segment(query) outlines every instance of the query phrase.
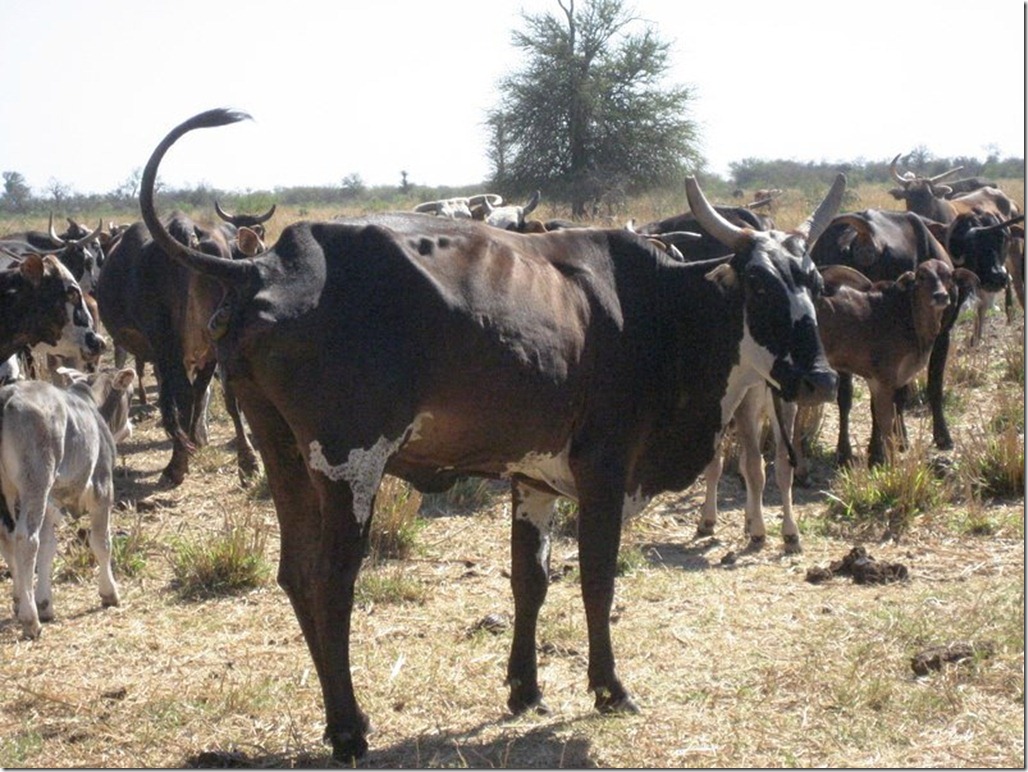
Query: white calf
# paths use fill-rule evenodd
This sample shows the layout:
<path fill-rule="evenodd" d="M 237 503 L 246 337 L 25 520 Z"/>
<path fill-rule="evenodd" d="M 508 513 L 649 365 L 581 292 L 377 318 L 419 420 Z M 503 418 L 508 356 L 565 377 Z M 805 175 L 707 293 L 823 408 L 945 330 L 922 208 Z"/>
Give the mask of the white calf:
<path fill-rule="evenodd" d="M 114 499 L 113 478 L 116 436 L 124 436 L 135 373 L 131 368 L 88 375 L 64 369 L 63 373 L 73 382 L 65 390 L 47 382 L 32 380 L 20 381 L 0 388 L 0 478 L 3 494 L 0 510 L 0 550 L 12 573 L 14 611 L 26 637 L 36 638 L 41 630 L 40 620 L 52 620 L 51 573 L 57 546 L 55 528 L 61 517 L 60 506 L 81 514 L 89 513 L 91 522 L 89 541 L 99 567 L 101 600 L 105 607 L 120 604 L 111 564 L 109 520 Z M 34 577 L 39 577 L 33 594 Z"/>

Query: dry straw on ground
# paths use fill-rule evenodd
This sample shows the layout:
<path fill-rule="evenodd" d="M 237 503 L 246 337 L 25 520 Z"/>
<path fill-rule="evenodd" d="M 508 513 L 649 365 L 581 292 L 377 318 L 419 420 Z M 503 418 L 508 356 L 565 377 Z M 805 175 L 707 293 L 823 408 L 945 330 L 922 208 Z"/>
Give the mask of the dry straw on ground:
<path fill-rule="evenodd" d="M 842 576 L 817 584 L 806 581 L 807 570 L 842 558 L 858 540 L 854 530 L 827 515 L 827 495 L 836 474 L 828 451 L 834 446 L 835 408 L 827 407 L 810 487 L 796 490 L 804 553 L 785 556 L 779 542 L 778 494 L 768 476 L 769 541 L 762 553 L 745 553 L 742 523 L 743 487 L 732 473 L 723 479 L 717 537 L 694 539 L 703 484 L 662 497 L 626 529 L 622 547 L 646 558 L 617 580 L 613 632 L 619 672 L 643 709 L 639 717 L 599 717 L 585 688 L 587 643 L 572 539 L 554 542 L 552 586 L 540 620 L 540 678 L 552 716 L 509 717 L 503 680 L 510 639 L 509 508 L 502 486 L 477 486 L 458 506 L 426 505 L 412 556 L 366 566 L 364 575 L 407 582 L 413 599 L 391 603 L 383 594 L 367 593 L 353 614 L 353 669 L 357 692 L 376 727 L 364 765 L 371 767 L 774 767 L 779 766 L 1024 767 L 1024 497 L 970 499 L 957 478 L 942 504 L 913 518 L 906 532 L 883 540 L 884 528 L 862 532 L 860 541 L 876 560 L 903 563 L 910 573 L 906 582 L 861 586 Z M 185 485 L 168 491 L 157 482 L 171 451 L 153 409 L 135 409 L 136 433 L 122 448 L 115 529 L 134 536 L 145 563 L 133 576 L 120 576 L 123 604 L 101 611 L 94 576 L 55 585 L 56 618 L 36 641 L 23 641 L 5 602 L 0 621 L 0 765 L 41 767 L 336 766 L 320 741 L 324 718 L 317 678 L 286 596 L 273 582 L 242 594 L 189 601 L 172 586 L 175 541 L 213 539 L 231 522 L 264 532 L 268 560 L 277 563 L 277 523 L 271 502 L 238 485 L 229 423 L 216 398 L 211 444 L 198 455 Z M 950 460 L 940 468 L 954 470 L 1005 399 L 1024 406 L 1024 384 L 1005 376 L 1008 360 L 1023 349 L 1024 319 L 1019 309 L 1013 325 L 993 311 L 981 352 L 964 350 L 971 322 L 962 320 L 955 339 L 953 372 L 971 360 L 985 376 L 970 386 L 955 379 L 949 407 L 957 448 L 945 454 L 926 447 L 931 425 L 923 407 L 910 415 L 911 451 Z M 917 677 L 910 662 L 920 651 L 957 642 L 988 644 L 988 652 Z M 859 390 L 854 437 L 862 447 L 867 439 L 866 388 Z M 74 547 L 75 526 L 62 530 L 62 556 Z M 3 576 L 0 593 L 9 595 L 10 579 Z"/>

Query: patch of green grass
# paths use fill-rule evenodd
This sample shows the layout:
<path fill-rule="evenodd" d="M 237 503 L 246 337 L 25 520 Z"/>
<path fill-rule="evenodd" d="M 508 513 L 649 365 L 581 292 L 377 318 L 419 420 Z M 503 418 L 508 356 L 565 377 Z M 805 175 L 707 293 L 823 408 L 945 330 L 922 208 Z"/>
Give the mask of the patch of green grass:
<path fill-rule="evenodd" d="M 354 596 L 354 604 L 366 606 L 372 604 L 393 605 L 406 603 L 423 604 L 428 596 L 428 590 L 425 585 L 405 572 L 405 566 L 401 563 L 386 566 L 368 567 L 360 573 L 355 585 Z"/>
<path fill-rule="evenodd" d="M 828 515 L 839 523 L 855 527 L 858 531 L 877 526 L 885 526 L 892 535 L 907 531 L 919 514 L 933 510 L 944 500 L 946 492 L 945 486 L 931 469 L 913 453 L 898 463 L 888 463 L 870 468 L 857 464 L 840 470 L 828 494 Z"/>
<path fill-rule="evenodd" d="M 408 557 L 414 552 L 417 542 L 417 537 L 425 522 L 417 518 L 422 502 L 422 496 L 409 483 L 387 474 L 383 479 L 376 496 L 374 514 L 371 520 L 369 539 L 370 556 L 377 562 L 386 559 L 403 559 Z"/>
<path fill-rule="evenodd" d="M 172 545 L 171 564 L 174 590 L 184 599 L 195 600 L 233 594 L 263 586 L 271 575 L 271 566 L 264 555 L 270 530 L 257 518 L 250 516 L 237 523 L 227 516 L 223 528 L 211 537 L 200 540 L 178 540 Z"/>
<path fill-rule="evenodd" d="M 0 738 L 0 768 L 11 768 L 31 766 L 30 759 L 43 747 L 43 736 L 37 731 L 28 731 L 24 732 L 17 732 Z"/>

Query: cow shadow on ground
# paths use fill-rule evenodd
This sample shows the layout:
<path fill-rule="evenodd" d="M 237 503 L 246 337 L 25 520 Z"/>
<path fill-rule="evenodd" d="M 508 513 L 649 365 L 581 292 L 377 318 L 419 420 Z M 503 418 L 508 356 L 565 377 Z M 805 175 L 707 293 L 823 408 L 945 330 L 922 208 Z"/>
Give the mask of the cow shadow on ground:
<path fill-rule="evenodd" d="M 460 731 L 441 731 L 409 738 L 391 746 L 374 748 L 354 766 L 359 768 L 455 768 L 596 768 L 599 764 L 592 758 L 590 742 L 586 738 L 578 736 L 566 737 L 568 722 L 529 728 L 488 740 L 475 740 L 476 734 L 501 722 L 484 722 L 477 727 Z M 343 768 L 353 766 L 333 759 L 327 748 L 323 754 L 306 751 L 292 754 L 253 753 L 237 750 L 205 750 L 186 757 L 180 765 L 184 768 L 321 768 Z"/>

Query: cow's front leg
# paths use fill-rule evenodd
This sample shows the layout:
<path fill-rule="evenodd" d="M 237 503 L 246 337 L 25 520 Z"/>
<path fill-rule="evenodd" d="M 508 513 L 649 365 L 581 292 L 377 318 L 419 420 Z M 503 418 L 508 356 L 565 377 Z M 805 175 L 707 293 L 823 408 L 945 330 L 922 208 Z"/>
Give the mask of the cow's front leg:
<path fill-rule="evenodd" d="M 548 713 L 549 709 L 543 701 L 538 683 L 536 649 L 536 633 L 539 612 L 547 594 L 549 575 L 550 535 L 556 496 L 533 489 L 515 480 L 512 484 L 511 580 L 515 609 L 514 631 L 507 673 L 507 683 L 510 690 L 507 706 L 515 715 L 534 708 L 538 713 Z"/>
<path fill-rule="evenodd" d="M 620 544 L 622 518 L 629 503 L 624 487 L 625 473 L 621 463 L 594 459 L 594 463 L 572 461 L 572 469 L 579 494 L 579 517 L 578 540 L 582 592 L 587 624 L 589 645 L 588 687 L 595 695 L 595 708 L 601 712 L 639 712 L 637 707 L 616 675 L 610 628 L 610 615 L 613 599 L 617 557 Z"/>
<path fill-rule="evenodd" d="M 354 584 L 362 558 L 366 539 L 354 513 L 354 499 L 351 487 L 345 480 L 330 481 L 322 472 L 310 469 L 292 439 L 292 430 L 275 408 L 244 383 L 236 392 L 255 435 L 267 475 L 280 528 L 280 557 L 278 580 L 290 600 L 318 675 L 326 713 L 325 739 L 331 743 L 335 759 L 350 762 L 366 753 L 369 723 L 356 702 L 350 670 L 349 643 Z M 312 477 L 319 481 L 316 489 Z"/>
<path fill-rule="evenodd" d="M 766 541 L 766 528 L 762 511 L 762 495 L 766 480 L 763 457 L 760 448 L 761 418 L 765 395 L 764 390 L 750 390 L 737 409 L 735 416 L 735 425 L 740 448 L 740 464 L 746 487 L 746 499 L 744 533 L 750 538 L 747 550 L 753 551 L 762 549 Z"/>

